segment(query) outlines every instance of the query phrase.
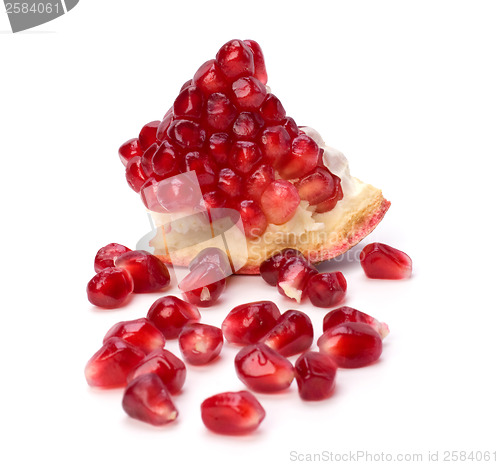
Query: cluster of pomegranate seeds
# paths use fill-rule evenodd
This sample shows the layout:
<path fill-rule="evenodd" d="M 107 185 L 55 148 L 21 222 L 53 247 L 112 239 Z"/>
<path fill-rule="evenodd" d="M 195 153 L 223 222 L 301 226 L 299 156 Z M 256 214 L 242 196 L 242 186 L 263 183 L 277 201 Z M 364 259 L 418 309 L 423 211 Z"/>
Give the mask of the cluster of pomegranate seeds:
<path fill-rule="evenodd" d="M 364 247 L 360 255 L 360 259 L 361 265 L 367 277 L 375 279 L 405 279 L 410 277 L 412 272 L 412 259 L 405 253 L 388 245 L 380 243 L 371 243 Z"/>

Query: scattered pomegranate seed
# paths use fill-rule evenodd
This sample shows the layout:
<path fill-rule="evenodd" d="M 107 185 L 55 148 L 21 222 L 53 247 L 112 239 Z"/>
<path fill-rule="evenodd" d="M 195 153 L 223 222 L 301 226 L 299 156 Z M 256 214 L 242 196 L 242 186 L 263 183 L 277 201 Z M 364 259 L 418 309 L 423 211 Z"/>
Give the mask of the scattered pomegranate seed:
<path fill-rule="evenodd" d="M 364 247 L 360 255 L 360 259 L 361 265 L 367 277 L 374 279 L 405 279 L 410 277 L 412 272 L 412 262 L 410 257 L 405 253 L 388 245 L 380 243 L 371 243 Z"/>
<path fill-rule="evenodd" d="M 160 121 L 156 120 L 150 122 L 143 126 L 140 132 L 138 139 L 139 146 L 143 152 L 147 150 L 151 145 L 157 141 L 156 136 L 158 128 Z"/>
<path fill-rule="evenodd" d="M 120 159 L 124 166 L 128 166 L 127 165 L 131 159 L 137 156 L 141 157 L 143 152 L 139 145 L 139 138 L 134 138 L 127 141 L 121 145 L 118 151 Z"/>
<path fill-rule="evenodd" d="M 158 376 L 171 394 L 176 394 L 180 392 L 185 382 L 186 376 L 186 367 L 183 361 L 169 351 L 164 349 L 160 349 L 151 353 L 146 357 L 129 373 L 128 378 L 129 383 L 136 379 L 148 374 L 154 374 Z"/>
<path fill-rule="evenodd" d="M 273 181 L 267 186 L 262 195 L 261 200 L 261 207 L 269 222 L 278 225 L 283 224 L 292 219 L 300 203 L 300 198 L 296 189 L 289 181 L 279 179 L 281 180 Z"/>
<path fill-rule="evenodd" d="M 235 107 L 231 102 L 227 96 L 221 93 L 212 93 L 207 101 L 206 118 L 206 122 L 213 130 L 220 131 L 225 131 L 231 126 L 237 115 L 237 111 Z"/>
<path fill-rule="evenodd" d="M 245 236 L 250 239 L 255 239 L 263 234 L 267 228 L 268 224 L 266 217 L 257 203 L 253 200 L 245 200 L 239 203 L 238 208 L 244 228 Z"/>
<path fill-rule="evenodd" d="M 104 269 L 98 273 L 91 279 L 87 285 L 87 294 L 89 302 L 96 306 L 107 309 L 117 308 L 128 302 L 130 296 L 134 289 L 134 284 L 131 274 L 126 270 L 112 267 Z"/>
<path fill-rule="evenodd" d="M 258 301 L 240 305 L 232 309 L 225 318 L 222 324 L 222 329 L 224 336 L 228 342 L 241 345 L 253 344 L 260 340 L 266 333 L 274 327 L 280 316 L 279 308 L 272 301 Z"/>
<path fill-rule="evenodd" d="M 317 343 L 320 351 L 327 354 L 332 357 L 337 366 L 343 368 L 359 368 L 370 364 L 378 360 L 382 352 L 382 340 L 378 332 L 369 325 L 365 323 L 353 322 L 347 322 L 334 327 L 328 330 L 319 338 Z"/>
<path fill-rule="evenodd" d="M 198 306 L 205 307 L 214 305 L 226 287 L 226 280 L 224 271 L 217 265 L 213 263 L 202 263 L 192 269 L 188 275 L 179 283 L 178 287 L 182 291 L 183 295 L 189 302 Z"/>
<path fill-rule="evenodd" d="M 154 173 L 155 174 L 163 178 L 169 177 L 178 174 L 179 172 L 178 164 L 176 158 L 177 153 L 173 146 L 167 141 L 163 141 L 154 154 L 151 160 L 151 166 Z"/>
<path fill-rule="evenodd" d="M 252 76 L 255 71 L 254 60 L 252 50 L 240 40 L 232 40 L 223 45 L 216 55 L 216 62 L 227 79 L 233 81 L 244 76 Z"/>
<path fill-rule="evenodd" d="M 230 168 L 223 168 L 220 172 L 217 186 L 227 197 L 234 198 L 240 196 L 242 192 L 242 181 L 241 177 L 237 174 Z"/>
<path fill-rule="evenodd" d="M 219 166 L 225 166 L 227 163 L 232 143 L 228 134 L 224 133 L 216 133 L 211 135 L 209 142 L 208 149 L 209 153 L 215 161 Z"/>
<path fill-rule="evenodd" d="M 195 86 L 189 86 L 182 90 L 174 102 L 173 107 L 173 112 L 174 118 L 181 118 L 197 120 L 201 118 L 204 105 L 204 97 L 202 91 Z"/>
<path fill-rule="evenodd" d="M 197 307 L 174 296 L 166 296 L 158 299 L 153 303 L 148 312 L 147 316 L 153 323 L 163 334 L 166 339 L 174 339 L 179 335 L 182 329 L 187 323 L 198 321 L 201 317 Z"/>
<path fill-rule="evenodd" d="M 280 316 L 276 324 L 259 342 L 263 343 L 277 352 L 281 355 L 287 357 L 301 353 L 308 349 L 312 345 L 313 339 L 313 328 L 311 320 L 308 315 L 300 311 L 294 310 L 288 310 Z"/>
<path fill-rule="evenodd" d="M 201 405 L 201 414 L 204 425 L 213 432 L 220 434 L 232 435 L 247 434 L 256 430 L 265 417 L 265 411 L 254 395 L 247 391 L 240 391 L 238 392 L 224 392 L 205 399 Z"/>
<path fill-rule="evenodd" d="M 223 335 L 222 330 L 214 326 L 198 323 L 191 323 L 183 328 L 179 336 L 179 346 L 184 359 L 189 363 L 193 365 L 203 365 L 208 363 L 218 357 L 222 349 L 223 343 Z"/>
<path fill-rule="evenodd" d="M 205 133 L 200 124 L 186 119 L 180 119 L 176 120 L 173 120 L 167 131 L 167 138 L 177 147 L 186 150 L 194 150 L 201 149 L 205 140 Z"/>
<path fill-rule="evenodd" d="M 266 123 L 276 124 L 280 124 L 284 122 L 286 115 L 285 110 L 280 100 L 272 93 L 268 93 L 260 109 L 261 114 Z"/>
<path fill-rule="evenodd" d="M 309 174 L 298 181 L 296 185 L 300 198 L 309 202 L 310 205 L 315 205 L 333 196 L 335 187 L 333 176 L 328 170 L 318 167 Z"/>
<path fill-rule="evenodd" d="M 235 367 L 238 378 L 247 386 L 254 391 L 267 393 L 281 391 L 288 388 L 294 379 L 294 369 L 292 364 L 284 357 L 264 344 L 253 344 L 242 348 L 235 357 Z"/>
<path fill-rule="evenodd" d="M 210 263 L 218 265 L 222 270 L 227 277 L 232 274 L 231 264 L 228 257 L 226 253 L 220 249 L 216 247 L 208 247 L 200 251 L 194 259 L 190 262 L 188 266 L 189 270 L 193 270 L 198 266 L 204 263 Z"/>
<path fill-rule="evenodd" d="M 339 271 L 335 272 L 327 273 L 319 273 L 309 278 L 305 292 L 314 306 L 326 308 L 337 305 L 344 299 L 347 287 L 347 283 L 343 274 Z"/>
<path fill-rule="evenodd" d="M 203 192 L 207 189 L 215 187 L 217 180 L 217 168 L 214 162 L 208 158 L 206 154 L 199 152 L 188 152 L 185 157 L 186 171 L 193 171 L 195 172 L 200 186 Z"/>
<path fill-rule="evenodd" d="M 263 53 L 261 48 L 259 44 L 252 40 L 244 40 L 243 42 L 252 50 L 253 54 L 255 71 L 254 72 L 254 76 L 265 85 L 268 79 L 265 64 Z"/>
<path fill-rule="evenodd" d="M 326 332 L 327 330 L 347 322 L 359 322 L 368 324 L 376 330 L 383 340 L 389 333 L 389 328 L 386 323 L 382 323 L 373 317 L 365 313 L 348 306 L 344 306 L 339 308 L 338 308 L 331 311 L 324 316 L 323 323 L 323 331 Z"/>
<path fill-rule="evenodd" d="M 164 263 L 155 256 L 145 251 L 140 250 L 128 252 L 116 258 L 115 262 L 115 266 L 121 268 L 126 269 L 132 277 L 134 284 L 134 293 L 144 293 L 160 291 L 168 286 L 170 282 L 170 275 L 168 270 Z"/>
<path fill-rule="evenodd" d="M 192 82 L 207 95 L 220 92 L 224 92 L 228 89 L 228 84 L 218 64 L 213 59 L 204 63 L 195 74 Z"/>
<path fill-rule="evenodd" d="M 273 286 L 276 286 L 278 282 L 279 272 L 283 264 L 290 258 L 298 256 L 304 258 L 303 254 L 299 251 L 295 249 L 290 248 L 286 248 L 274 254 L 270 257 L 261 263 L 260 268 L 260 273 L 265 282 Z"/>
<path fill-rule="evenodd" d="M 230 164 L 233 169 L 240 174 L 245 175 L 251 172 L 256 165 L 262 158 L 262 154 L 258 146 L 254 142 L 244 141 L 238 141 L 233 144 L 229 159 Z"/>
<path fill-rule="evenodd" d="M 117 323 L 104 335 L 103 344 L 109 339 L 113 337 L 118 337 L 137 347 L 146 354 L 148 354 L 156 350 L 164 347 L 165 343 L 165 339 L 162 333 L 146 318 L 141 318 L 134 320 L 124 321 Z"/>
<path fill-rule="evenodd" d="M 103 345 L 91 358 L 88 362 L 85 368 L 85 376 L 88 384 L 93 387 L 106 388 L 113 388 L 124 387 L 127 381 L 127 377 L 132 370 L 144 359 L 145 355 L 139 348 L 120 338 L 114 337 L 107 340 Z"/>
<path fill-rule="evenodd" d="M 155 426 L 162 426 L 171 422 L 177 418 L 178 414 L 177 410 L 171 399 L 170 395 L 166 387 L 158 376 L 154 374 L 146 374 L 134 380 L 126 387 L 122 402 L 122 406 L 124 410 L 130 417 Z"/>
<path fill-rule="evenodd" d="M 302 399 L 308 401 L 316 401 L 323 400 L 331 396 L 335 387 L 335 380 L 337 368 L 331 357 L 325 354 L 316 352 L 309 351 L 301 355 L 297 360 L 295 364 L 295 373 L 299 394 Z"/>
<path fill-rule="evenodd" d="M 265 189 L 271 182 L 275 180 L 275 176 L 274 171 L 272 167 L 266 164 L 262 164 L 255 169 L 246 179 L 245 188 L 247 194 L 249 198 L 256 201 L 260 201 L 262 194 Z"/>
<path fill-rule="evenodd" d="M 266 98 L 267 92 L 265 85 L 253 76 L 249 76 L 247 77 L 243 77 L 233 82 L 232 89 L 235 99 L 235 101 L 239 108 L 247 110 L 258 110 Z"/>
<path fill-rule="evenodd" d="M 282 162 L 284 158 L 288 157 L 291 149 L 291 139 L 286 129 L 282 126 L 271 126 L 262 131 L 260 138 L 260 146 L 266 161 L 274 167 L 278 167 Z"/>
<path fill-rule="evenodd" d="M 287 157 L 283 161 L 282 165 L 279 169 L 280 175 L 285 179 L 297 178 L 305 175 L 312 171 L 317 166 L 319 159 L 319 148 L 315 141 L 310 137 L 304 134 L 301 134 L 292 140 L 291 150 Z"/>
<path fill-rule="evenodd" d="M 153 155 L 154 156 L 158 149 L 158 143 L 154 143 L 146 150 L 141 158 L 141 166 L 145 176 L 149 178 L 154 175 L 154 172 L 152 164 Z"/>
<path fill-rule="evenodd" d="M 232 131 L 235 137 L 239 140 L 253 141 L 257 136 L 264 124 L 264 122 L 261 117 L 257 113 L 244 111 L 240 113 L 237 117 L 233 124 Z"/>
<path fill-rule="evenodd" d="M 115 266 L 114 262 L 117 257 L 122 255 L 127 252 L 131 251 L 129 248 L 117 243 L 111 243 L 99 249 L 95 257 L 94 262 L 94 270 L 98 273 L 106 268 Z"/>
<path fill-rule="evenodd" d="M 319 272 L 305 259 L 302 257 L 298 256 L 289 258 L 281 267 L 278 276 L 277 288 L 280 294 L 281 294 L 300 303 L 308 282 L 311 277 Z"/>
<path fill-rule="evenodd" d="M 131 159 L 127 165 L 125 173 L 127 182 L 130 187 L 136 192 L 140 192 L 141 189 L 146 181 L 147 178 L 143 170 L 141 157 L 137 156 Z"/>

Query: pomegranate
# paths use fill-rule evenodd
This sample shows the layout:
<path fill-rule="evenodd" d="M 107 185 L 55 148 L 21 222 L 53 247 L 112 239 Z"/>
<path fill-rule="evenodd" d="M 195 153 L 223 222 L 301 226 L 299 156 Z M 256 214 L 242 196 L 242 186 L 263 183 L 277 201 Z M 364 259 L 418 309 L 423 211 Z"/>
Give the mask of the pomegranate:
<path fill-rule="evenodd" d="M 313 305 L 326 308 L 334 306 L 340 303 L 344 299 L 347 287 L 347 283 L 343 274 L 339 271 L 335 272 L 327 273 L 319 273 L 310 277 L 307 283 L 305 292 Z"/>
<path fill-rule="evenodd" d="M 113 337 L 118 337 L 128 342 L 137 347 L 145 353 L 148 354 L 158 349 L 162 349 L 165 344 L 165 339 L 163 335 L 150 321 L 145 318 L 141 318 L 134 320 L 118 322 L 104 335 L 103 344 L 109 339 Z"/>
<path fill-rule="evenodd" d="M 179 335 L 183 327 L 190 322 L 195 322 L 199 320 L 201 316 L 196 306 L 190 303 L 184 301 L 175 296 L 166 296 L 158 299 L 153 303 L 148 312 L 147 317 L 162 333 L 166 339 L 174 339 Z"/>
<path fill-rule="evenodd" d="M 114 268 L 105 268 L 94 276 L 87 285 L 87 292 L 88 300 L 94 305 L 103 308 L 110 309 L 119 307 L 123 305 L 128 301 L 130 296 L 134 289 L 134 283 L 131 274 L 126 270 L 112 267 Z"/>
<path fill-rule="evenodd" d="M 215 359 L 221 352 L 223 344 L 223 335 L 222 330 L 214 326 L 198 323 L 191 323 L 183 328 L 179 336 L 179 346 L 185 360 L 192 365 L 203 365 L 208 363 Z"/>
<path fill-rule="evenodd" d="M 297 360 L 295 364 L 295 373 L 300 397 L 304 400 L 311 401 L 318 401 L 330 397 L 334 390 L 337 367 L 331 357 L 325 354 L 316 352 L 309 351 L 301 355 Z"/>
<path fill-rule="evenodd" d="M 379 243 L 371 243 L 364 247 L 360 255 L 360 261 L 363 269 L 367 277 L 375 279 L 405 279 L 410 277 L 412 272 L 412 261 L 408 255 L 401 251 L 385 244 Z"/>
<path fill-rule="evenodd" d="M 183 292 L 183 296 L 191 303 L 201 307 L 207 307 L 213 305 L 218 299 L 226 287 L 226 280 L 224 271 L 215 263 L 204 262 L 194 266 L 190 272 L 178 285 L 179 289 Z"/>
<path fill-rule="evenodd" d="M 115 267 L 115 259 L 120 256 L 127 252 L 131 251 L 129 248 L 117 243 L 111 243 L 99 249 L 95 257 L 94 262 L 94 268 L 97 273 L 109 267 Z"/>

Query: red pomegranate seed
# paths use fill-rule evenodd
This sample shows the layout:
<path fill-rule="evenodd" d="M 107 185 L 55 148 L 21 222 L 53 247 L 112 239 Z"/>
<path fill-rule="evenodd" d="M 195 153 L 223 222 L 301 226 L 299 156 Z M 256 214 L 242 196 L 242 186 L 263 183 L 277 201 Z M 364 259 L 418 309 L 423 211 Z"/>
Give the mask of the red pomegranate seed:
<path fill-rule="evenodd" d="M 257 136 L 264 123 L 261 117 L 257 113 L 251 112 L 241 112 L 236 119 L 233 124 L 232 130 L 235 137 L 239 140 L 246 140 L 250 141 L 254 140 Z"/>
<path fill-rule="evenodd" d="M 192 119 L 197 120 L 201 118 L 204 106 L 204 96 L 200 89 L 195 86 L 189 86 L 180 92 L 173 105 L 173 112 L 174 118 Z"/>
<path fill-rule="evenodd" d="M 164 141 L 166 138 L 168 129 L 173 119 L 173 112 L 172 107 L 166 114 L 164 118 L 158 127 L 156 137 L 158 141 Z"/>
<path fill-rule="evenodd" d="M 252 50 L 253 54 L 255 71 L 254 72 L 254 76 L 265 85 L 268 79 L 263 53 L 261 48 L 259 44 L 252 40 L 244 40 L 243 42 Z"/>
<path fill-rule="evenodd" d="M 173 120 L 167 131 L 167 135 L 170 141 L 176 146 L 181 149 L 188 150 L 194 150 L 201 149 L 205 140 L 205 132 L 198 123 L 185 119 Z"/>
<path fill-rule="evenodd" d="M 341 186 L 341 181 L 339 177 L 332 175 L 334 183 L 334 191 L 333 196 L 317 204 L 315 208 L 316 213 L 322 213 L 330 211 L 335 207 L 338 201 L 342 200 L 343 196 L 343 192 Z"/>
<path fill-rule="evenodd" d="M 109 309 L 120 307 L 126 303 L 134 289 L 134 285 L 132 277 L 128 271 L 113 267 L 104 269 L 98 273 L 91 279 L 87 285 L 87 294 L 89 302 L 98 307 Z"/>
<path fill-rule="evenodd" d="M 186 367 L 183 361 L 169 351 L 164 349 L 160 349 L 151 353 L 146 357 L 129 373 L 128 380 L 129 383 L 136 379 L 148 374 L 154 374 L 158 376 L 171 394 L 176 394 L 180 392 L 185 382 L 186 376 Z"/>
<path fill-rule="evenodd" d="M 225 131 L 231 126 L 237 115 L 237 111 L 235 107 L 231 102 L 227 96 L 221 93 L 211 94 L 207 102 L 206 116 L 205 120 L 209 127 L 217 131 Z"/>
<path fill-rule="evenodd" d="M 132 251 L 129 248 L 117 243 L 111 243 L 99 249 L 95 257 L 94 262 L 94 269 L 97 273 L 109 267 L 115 267 L 114 263 L 116 258 L 122 255 L 127 252 Z"/>
<path fill-rule="evenodd" d="M 253 344 L 260 340 L 266 333 L 274 327 L 280 316 L 279 308 L 272 301 L 258 301 L 240 305 L 232 309 L 225 318 L 222 324 L 222 329 L 224 336 L 228 342 L 242 345 Z"/>
<path fill-rule="evenodd" d="M 138 139 L 139 146 L 143 152 L 147 150 L 151 145 L 157 141 L 156 136 L 158 128 L 160 122 L 159 120 L 155 120 L 144 125 L 140 132 Z"/>
<path fill-rule="evenodd" d="M 343 368 L 359 368 L 370 364 L 378 360 L 382 352 L 382 341 L 379 333 L 368 324 L 355 322 L 347 322 L 334 327 L 328 330 L 319 338 L 317 343 L 320 351 L 332 357 L 337 366 Z"/>
<path fill-rule="evenodd" d="M 152 159 L 158 149 L 158 144 L 154 143 L 146 150 L 141 158 L 141 164 L 144 175 L 148 178 L 154 175 L 152 163 Z"/>
<path fill-rule="evenodd" d="M 365 313 L 348 306 L 344 306 L 337 309 L 332 310 L 324 316 L 323 323 L 323 331 L 325 332 L 330 329 L 346 322 L 359 322 L 368 324 L 378 332 L 382 339 L 386 337 L 389 333 L 389 328 L 386 323 L 382 323 L 373 317 Z"/>
<path fill-rule="evenodd" d="M 224 133 L 216 133 L 211 136 L 209 140 L 208 149 L 209 153 L 219 166 L 226 166 L 232 144 L 232 143 L 228 134 Z"/>
<path fill-rule="evenodd" d="M 159 202 L 158 192 L 160 187 L 160 183 L 153 177 L 149 177 L 145 182 L 141 188 L 140 192 L 141 200 L 148 210 L 160 213 L 165 213 L 165 209 Z"/>
<path fill-rule="evenodd" d="M 285 109 L 279 99 L 272 93 L 268 93 L 265 99 L 260 108 L 261 117 L 262 116 L 266 123 L 273 124 L 279 124 L 284 122 L 286 115 Z"/>
<path fill-rule="evenodd" d="M 224 208 L 226 205 L 226 201 L 225 194 L 220 190 L 216 189 L 216 190 L 204 193 L 203 196 L 204 203 L 204 207 L 209 210 L 213 208 L 215 209 L 220 208 Z"/>
<path fill-rule="evenodd" d="M 261 134 L 259 143 L 263 154 L 268 163 L 275 167 L 279 166 L 286 157 L 288 157 L 291 149 L 291 139 L 286 129 L 282 126 L 272 126 L 265 129 Z"/>
<path fill-rule="evenodd" d="M 183 328 L 179 336 L 179 346 L 184 359 L 189 363 L 193 365 L 203 365 L 208 363 L 218 357 L 222 349 L 223 343 L 223 335 L 221 329 L 214 326 L 198 323 L 193 323 Z"/>
<path fill-rule="evenodd" d="M 288 310 L 280 316 L 274 328 L 269 331 L 259 342 L 263 343 L 277 352 L 281 355 L 287 357 L 301 353 L 308 349 L 312 345 L 313 339 L 313 328 L 311 320 L 305 313 L 295 310 Z"/>
<path fill-rule="evenodd" d="M 213 59 L 204 63 L 195 74 L 192 82 L 206 95 L 219 92 L 225 92 L 229 86 L 218 64 Z"/>
<path fill-rule="evenodd" d="M 201 199 L 200 182 L 195 173 L 185 173 L 168 178 L 159 184 L 156 191 L 156 199 L 161 205 L 164 211 L 172 213 L 181 212 L 185 212 L 192 213 L 196 207 L 200 205 Z"/>
<path fill-rule="evenodd" d="M 146 318 L 140 318 L 135 320 L 123 321 L 115 324 L 104 336 L 103 343 L 113 337 L 118 337 L 137 347 L 146 354 L 148 354 L 156 350 L 164 347 L 165 343 L 165 339 L 160 331 Z"/>
<path fill-rule="evenodd" d="M 193 80 L 191 79 L 185 82 L 180 89 L 179 93 L 181 92 L 188 87 L 193 86 Z"/>
<path fill-rule="evenodd" d="M 248 197 L 253 200 L 260 201 L 262 194 L 265 189 L 271 182 L 275 180 L 275 175 L 274 171 L 272 167 L 266 164 L 262 164 L 255 169 L 247 178 L 245 182 L 245 189 Z"/>
<path fill-rule="evenodd" d="M 234 361 L 237 375 L 240 380 L 248 387 L 252 390 L 258 392 L 268 392 L 266 393 L 281 391 L 288 388 L 294 379 L 294 369 L 292 364 L 284 357 L 264 344 L 259 343 L 247 346 L 241 349 L 236 356 Z"/>
<path fill-rule="evenodd" d="M 299 256 L 297 257 L 292 257 L 285 262 L 281 267 L 278 276 L 277 288 L 280 294 L 281 294 L 300 303 L 304 295 L 307 284 L 311 277 L 318 273 L 314 266 L 310 264 L 307 260 Z"/>
<path fill-rule="evenodd" d="M 237 172 L 244 175 L 250 173 L 254 167 L 258 164 L 262 157 L 262 154 L 258 146 L 254 142 L 246 141 L 236 141 L 233 145 L 230 153 L 229 160 L 230 166 Z"/>
<path fill-rule="evenodd" d="M 148 312 L 147 317 L 163 334 L 166 339 L 175 339 L 180 333 L 182 329 L 187 323 L 198 321 L 201 317 L 197 307 L 174 296 L 166 296 L 158 299 L 153 303 Z"/>
<path fill-rule="evenodd" d="M 361 265 L 367 277 L 374 279 L 405 279 L 410 277 L 412 272 L 412 259 L 405 253 L 388 245 L 381 243 L 371 243 L 364 247 L 360 255 L 360 259 Z"/>
<path fill-rule="evenodd" d="M 278 282 L 279 272 L 282 266 L 289 258 L 296 257 L 300 257 L 304 258 L 303 254 L 298 250 L 290 248 L 285 248 L 278 252 L 277 252 L 267 259 L 261 263 L 260 268 L 260 273 L 265 282 L 273 286 L 276 286 Z"/>
<path fill-rule="evenodd" d="M 243 77 L 233 82 L 232 86 L 232 90 L 235 98 L 235 102 L 239 108 L 247 110 L 258 110 L 266 98 L 267 92 L 265 85 L 253 76 L 249 76 L 247 77 Z"/>
<path fill-rule="evenodd" d="M 220 249 L 216 247 L 208 247 L 200 251 L 194 259 L 190 262 L 188 266 L 189 270 L 193 270 L 198 266 L 205 263 L 210 263 L 215 264 L 220 267 L 226 276 L 232 275 L 231 265 L 228 257 L 226 253 Z"/>
<path fill-rule="evenodd" d="M 295 364 L 295 373 L 299 394 L 302 399 L 308 401 L 317 401 L 326 399 L 332 395 L 335 387 L 335 382 L 337 367 L 333 361 L 328 355 L 321 353 L 309 351 L 301 355 L 297 360 Z"/>
<path fill-rule="evenodd" d="M 327 273 L 319 273 L 309 278 L 305 292 L 314 306 L 326 308 L 336 306 L 344 299 L 347 287 L 347 283 L 343 274 L 339 271 L 335 272 Z"/>
<path fill-rule="evenodd" d="M 254 395 L 247 391 L 241 391 L 239 392 L 224 392 L 205 399 L 201 405 L 201 414 L 204 425 L 210 430 L 218 434 L 233 435 L 247 434 L 256 430 L 265 417 L 265 411 Z"/>
<path fill-rule="evenodd" d="M 120 159 L 125 167 L 131 159 L 137 156 L 142 156 L 143 152 L 139 145 L 139 141 L 138 138 L 134 138 L 127 141 L 121 145 L 118 151 Z"/>
<path fill-rule="evenodd" d="M 252 200 L 244 200 L 239 203 L 238 208 L 244 228 L 245 236 L 250 239 L 254 239 L 261 236 L 267 228 L 268 224 L 266 217 L 256 201 Z"/>
<path fill-rule="evenodd" d="M 254 74 L 255 70 L 253 54 L 250 48 L 240 40 L 232 40 L 223 45 L 216 55 L 216 61 L 226 78 L 232 81 L 244 76 L 250 76 Z"/>
<path fill-rule="evenodd" d="M 179 283 L 178 287 L 182 292 L 184 297 L 192 304 L 202 307 L 206 307 L 214 305 L 226 287 L 226 280 L 224 272 L 219 266 L 213 263 L 203 263 L 193 268 L 187 276 Z"/>
<path fill-rule="evenodd" d="M 137 156 L 131 159 L 127 165 L 125 173 L 126 175 L 126 179 L 128 184 L 135 192 L 139 192 L 146 181 L 147 178 L 143 170 L 142 165 L 141 157 Z"/>
<path fill-rule="evenodd" d="M 151 160 L 151 166 L 154 173 L 158 176 L 164 178 L 179 174 L 179 170 L 176 158 L 177 153 L 172 145 L 167 141 L 163 141 L 154 154 Z"/>
<path fill-rule="evenodd" d="M 242 192 L 242 180 L 240 176 L 235 173 L 232 169 L 228 168 L 223 168 L 219 174 L 219 178 L 217 186 L 227 197 L 234 198 L 240 196 Z"/>
<path fill-rule="evenodd" d="M 284 127 L 287 131 L 290 136 L 291 139 L 293 139 L 299 135 L 299 129 L 294 119 L 290 117 L 286 117 L 285 120 L 283 124 Z"/>
<path fill-rule="evenodd" d="M 205 154 L 201 152 L 188 152 L 185 157 L 186 171 L 193 171 L 195 172 L 202 191 L 206 191 L 211 188 L 215 187 L 217 180 L 217 168 L 214 162 Z"/>
<path fill-rule="evenodd" d="M 287 157 L 285 157 L 279 170 L 281 176 L 286 179 L 299 178 L 309 173 L 317 166 L 319 159 L 319 148 L 315 141 L 310 137 L 304 134 L 301 134 L 292 140 L 291 150 Z"/>
<path fill-rule="evenodd" d="M 310 205 L 315 205 L 333 196 L 335 187 L 333 176 L 330 172 L 322 168 L 318 167 L 309 174 L 302 178 L 295 184 L 297 188 L 300 198 L 309 202 Z"/>
<path fill-rule="evenodd" d="M 145 355 L 140 349 L 120 338 L 115 337 L 108 340 L 102 346 L 91 358 L 88 362 L 85 368 L 85 376 L 88 384 L 93 387 L 108 388 L 113 388 L 124 387 L 127 382 L 127 377 L 132 370 L 144 359 Z"/>
<path fill-rule="evenodd" d="M 140 421 L 145 422 L 154 426 L 163 426 L 175 420 L 178 416 L 178 412 L 165 385 L 157 375 L 153 374 L 148 374 L 134 380 L 125 388 L 122 404 L 124 411 L 131 417 Z"/>
<path fill-rule="evenodd" d="M 300 198 L 296 189 L 289 181 L 279 179 L 272 182 L 268 185 L 262 194 L 261 201 L 261 207 L 269 222 L 278 225 L 283 224 L 292 219 L 300 203 Z"/>

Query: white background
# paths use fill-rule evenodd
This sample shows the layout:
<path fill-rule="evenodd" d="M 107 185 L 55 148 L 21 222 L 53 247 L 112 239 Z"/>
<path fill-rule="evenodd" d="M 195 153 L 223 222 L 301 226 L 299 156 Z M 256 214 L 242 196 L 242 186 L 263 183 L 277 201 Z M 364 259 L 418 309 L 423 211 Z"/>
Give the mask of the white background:
<path fill-rule="evenodd" d="M 98 464 L 247 463 L 286 464 L 297 453 L 365 451 L 373 453 L 423 453 L 448 450 L 491 451 L 499 448 L 499 281 L 498 222 L 500 134 L 500 10 L 498 2 L 305 1 L 110 1 L 84 0 L 64 17 L 24 33 L 10 34 L 6 14 L 0 13 L 1 92 L 0 116 L 2 240 L 1 379 L 2 463 Z M 407 282 L 379 282 L 366 280 L 358 264 L 343 262 L 323 265 L 323 269 L 341 269 L 349 284 L 347 303 L 387 322 L 391 329 L 380 363 L 362 370 L 339 370 L 337 393 L 329 400 L 315 405 L 299 401 L 295 383 L 288 393 L 258 396 L 268 414 L 256 435 L 232 439 L 211 434 L 202 425 L 198 404 L 212 393 L 243 388 L 232 368 L 235 348 L 225 347 L 221 361 L 207 368 L 189 369 L 184 393 L 174 398 L 180 412 L 178 423 L 157 429 L 127 418 L 120 406 L 122 392 L 97 392 L 87 387 L 82 370 L 109 327 L 117 321 L 142 317 L 158 295 L 137 295 L 129 306 L 115 311 L 97 311 L 86 301 L 85 286 L 93 273 L 93 256 L 99 247 L 113 241 L 132 246 L 150 227 L 138 197 L 127 187 L 116 149 L 126 139 L 135 137 L 143 123 L 163 117 L 183 83 L 228 40 L 254 38 L 264 47 L 270 86 L 299 124 L 315 127 L 329 143 L 347 154 L 354 175 L 381 188 L 393 205 L 377 230 L 359 246 L 377 240 L 403 249 L 414 259 L 414 277 Z M 218 305 L 203 311 L 203 321 L 218 325 L 233 306 L 248 300 L 274 299 L 282 311 L 294 307 L 258 277 L 235 277 Z M 306 304 L 296 307 L 309 312 L 319 333 L 325 311 Z M 166 347 L 179 353 L 174 341 Z"/>

